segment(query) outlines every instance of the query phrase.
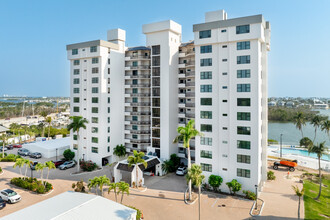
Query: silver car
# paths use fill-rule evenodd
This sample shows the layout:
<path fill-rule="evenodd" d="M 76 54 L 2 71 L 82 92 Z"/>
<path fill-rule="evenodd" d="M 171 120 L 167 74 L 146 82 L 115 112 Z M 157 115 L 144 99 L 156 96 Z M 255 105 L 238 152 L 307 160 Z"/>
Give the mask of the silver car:
<path fill-rule="evenodd" d="M 76 161 L 70 160 L 72 161 L 67 161 L 61 165 L 59 167 L 60 170 L 63 170 L 74 167 L 76 165 L 75 162 Z"/>
<path fill-rule="evenodd" d="M 29 156 L 30 155 L 30 151 L 26 149 L 22 148 L 18 150 L 18 155 L 25 156 Z"/>

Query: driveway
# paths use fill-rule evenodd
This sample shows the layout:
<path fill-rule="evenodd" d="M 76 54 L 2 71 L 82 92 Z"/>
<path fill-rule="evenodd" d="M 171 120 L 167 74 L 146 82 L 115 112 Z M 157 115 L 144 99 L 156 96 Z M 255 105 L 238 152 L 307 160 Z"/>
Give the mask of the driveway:
<path fill-rule="evenodd" d="M 146 187 L 149 189 L 157 190 L 170 191 L 179 192 L 183 193 L 186 189 L 187 188 L 187 184 L 186 180 L 184 176 L 178 176 L 173 173 L 171 173 L 164 176 L 148 176 L 144 175 L 145 183 Z"/>

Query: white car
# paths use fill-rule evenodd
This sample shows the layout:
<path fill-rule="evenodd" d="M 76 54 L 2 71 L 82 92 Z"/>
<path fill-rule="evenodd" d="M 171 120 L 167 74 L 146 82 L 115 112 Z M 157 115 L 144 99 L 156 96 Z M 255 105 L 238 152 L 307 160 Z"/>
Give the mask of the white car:
<path fill-rule="evenodd" d="M 0 192 L 0 196 L 3 200 L 8 202 L 9 203 L 16 203 L 20 201 L 21 200 L 21 196 L 17 193 L 14 191 L 10 189 L 6 189 L 1 191 Z"/>
<path fill-rule="evenodd" d="M 180 166 L 177 170 L 176 173 L 176 175 L 184 176 L 187 172 L 187 168 L 185 167 Z"/>

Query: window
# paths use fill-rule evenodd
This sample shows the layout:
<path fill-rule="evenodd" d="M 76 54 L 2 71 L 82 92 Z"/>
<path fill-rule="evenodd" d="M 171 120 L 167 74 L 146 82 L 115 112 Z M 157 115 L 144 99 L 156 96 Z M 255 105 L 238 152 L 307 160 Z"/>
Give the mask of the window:
<path fill-rule="evenodd" d="M 222 62 L 227 62 L 227 59 L 222 59 Z"/>
<path fill-rule="evenodd" d="M 98 123 L 98 117 L 92 117 L 91 119 L 92 123 Z"/>
<path fill-rule="evenodd" d="M 212 165 L 211 164 L 207 164 L 201 163 L 201 165 L 202 171 L 211 172 L 212 172 Z"/>
<path fill-rule="evenodd" d="M 239 25 L 241 26 L 236 26 L 236 34 L 240 34 L 249 33 L 250 31 L 250 25 Z"/>
<path fill-rule="evenodd" d="M 250 101 L 251 103 L 250 98 L 238 98 L 237 101 L 237 106 L 250 106 Z"/>
<path fill-rule="evenodd" d="M 206 72 L 201 72 L 200 75 L 200 79 L 212 79 L 212 72 L 210 71 Z"/>
<path fill-rule="evenodd" d="M 78 49 L 72 49 L 72 55 L 77 55 L 78 53 Z"/>
<path fill-rule="evenodd" d="M 107 140 L 107 142 L 110 143 L 110 137 L 108 135 Z"/>
<path fill-rule="evenodd" d="M 108 94 L 110 94 L 110 87 L 108 87 Z"/>
<path fill-rule="evenodd" d="M 227 100 L 222 100 L 222 102 L 227 103 L 229 101 Z"/>
<path fill-rule="evenodd" d="M 212 132 L 212 125 L 208 124 L 201 124 L 201 129 L 199 129 L 203 132 Z"/>
<path fill-rule="evenodd" d="M 223 86 L 222 89 L 227 89 L 227 86 Z"/>
<path fill-rule="evenodd" d="M 73 74 L 74 75 L 79 75 L 80 73 L 80 69 L 74 69 Z"/>
<path fill-rule="evenodd" d="M 80 65 L 80 60 L 74 60 L 73 65 Z"/>
<path fill-rule="evenodd" d="M 76 150 L 78 149 L 78 145 L 77 144 L 73 144 L 73 149 Z"/>
<path fill-rule="evenodd" d="M 201 105 L 205 105 L 210 106 L 212 105 L 212 98 L 201 98 Z"/>
<path fill-rule="evenodd" d="M 98 153 L 98 148 L 96 147 L 92 147 L 91 149 L 92 153 Z"/>
<path fill-rule="evenodd" d="M 200 114 L 201 119 L 212 119 L 212 111 L 201 111 Z"/>
<path fill-rule="evenodd" d="M 160 45 L 155 45 L 157 46 L 152 46 L 152 55 L 159 55 L 160 53 Z"/>
<path fill-rule="evenodd" d="M 96 127 L 92 127 L 91 130 L 92 133 L 98 133 L 98 128 Z"/>
<path fill-rule="evenodd" d="M 107 152 L 110 152 L 110 146 L 107 147 Z"/>
<path fill-rule="evenodd" d="M 245 163 L 250 164 L 250 156 L 248 155 L 244 155 L 238 154 L 237 157 L 237 162 L 240 163 Z"/>
<path fill-rule="evenodd" d="M 109 124 L 110 122 L 110 117 L 107 118 L 108 122 Z"/>
<path fill-rule="evenodd" d="M 110 78 L 108 78 L 108 84 L 110 84 Z"/>
<path fill-rule="evenodd" d="M 221 128 L 224 130 L 228 130 L 228 128 L 226 127 Z"/>
<path fill-rule="evenodd" d="M 250 113 L 248 112 L 237 112 L 237 120 L 241 120 L 250 121 Z"/>
<path fill-rule="evenodd" d="M 250 84 L 237 84 L 237 92 L 250 92 Z"/>
<path fill-rule="evenodd" d="M 80 102 L 80 98 L 78 97 L 74 97 L 73 100 L 74 103 L 79 103 Z"/>
<path fill-rule="evenodd" d="M 227 72 L 223 72 L 222 75 L 227 75 Z"/>
<path fill-rule="evenodd" d="M 249 141 L 238 140 L 237 143 L 237 148 L 242 149 L 250 149 L 251 147 L 251 142 Z"/>
<path fill-rule="evenodd" d="M 227 117 L 229 115 L 227 114 L 221 114 L 225 117 Z"/>
<path fill-rule="evenodd" d="M 110 97 L 108 97 L 107 99 L 108 101 L 108 105 L 110 102 Z"/>
<path fill-rule="evenodd" d="M 155 56 L 153 57 L 152 58 L 152 66 L 160 66 L 160 56 Z"/>
<path fill-rule="evenodd" d="M 97 77 L 92 77 L 92 84 L 96 84 L 99 83 L 99 78 Z"/>
<path fill-rule="evenodd" d="M 98 87 L 92 87 L 92 93 L 98 93 Z"/>
<path fill-rule="evenodd" d="M 110 112 L 110 107 L 107 108 L 108 112 L 109 114 Z"/>
<path fill-rule="evenodd" d="M 110 74 L 110 68 L 108 68 L 108 74 Z"/>
<path fill-rule="evenodd" d="M 200 85 L 200 92 L 204 93 L 205 92 L 212 92 L 212 85 Z"/>
<path fill-rule="evenodd" d="M 206 59 L 201 59 L 200 62 L 200 66 L 212 66 L 212 58 L 204 58 Z"/>
<path fill-rule="evenodd" d="M 205 30 L 203 31 L 199 31 L 199 37 L 200 39 L 209 38 L 211 37 L 211 30 Z"/>
<path fill-rule="evenodd" d="M 73 140 L 78 140 L 78 136 L 77 135 L 73 135 Z"/>
<path fill-rule="evenodd" d="M 98 103 L 98 97 L 92 97 L 92 103 Z"/>
<path fill-rule="evenodd" d="M 97 52 L 97 46 L 93 46 L 91 47 L 90 48 L 90 52 L 92 53 L 93 52 Z"/>
<path fill-rule="evenodd" d="M 110 133 L 110 127 L 108 127 L 108 133 Z"/>
<path fill-rule="evenodd" d="M 78 88 L 73 88 L 73 93 L 77 94 L 78 93 L 80 92 L 80 89 Z"/>
<path fill-rule="evenodd" d="M 138 121 L 138 116 L 132 116 L 132 120 L 134 121 Z"/>
<path fill-rule="evenodd" d="M 245 69 L 243 70 L 237 70 L 237 78 L 250 78 L 250 69 Z"/>
<path fill-rule="evenodd" d="M 250 135 L 251 133 L 251 128 L 250 127 L 238 126 L 237 127 L 237 134 L 246 135 Z"/>
<path fill-rule="evenodd" d="M 98 143 L 98 138 L 96 137 L 92 137 L 92 141 L 91 139 L 92 143 Z"/>
<path fill-rule="evenodd" d="M 137 94 L 138 93 L 138 89 L 137 88 L 133 88 L 132 91 L 133 94 Z"/>
<path fill-rule="evenodd" d="M 245 41 L 241 42 L 237 42 L 237 50 L 245 50 L 250 49 L 250 41 Z"/>
<path fill-rule="evenodd" d="M 225 33 L 226 31 L 226 29 L 222 29 L 221 32 L 221 33 Z"/>
<path fill-rule="evenodd" d="M 212 151 L 201 150 L 200 154 L 201 158 L 205 158 L 212 159 Z"/>
<path fill-rule="evenodd" d="M 132 130 L 138 130 L 138 126 L 136 125 L 132 125 Z"/>
<path fill-rule="evenodd" d="M 110 64 L 110 59 L 108 59 L 108 64 Z"/>
<path fill-rule="evenodd" d="M 237 168 L 237 176 L 241 177 L 250 178 L 250 170 Z"/>
<path fill-rule="evenodd" d="M 201 145 L 205 145 L 212 146 L 212 138 L 208 137 L 200 137 L 200 143 Z"/>
<path fill-rule="evenodd" d="M 98 107 L 92 107 L 92 113 L 98 113 Z"/>
<path fill-rule="evenodd" d="M 206 53 L 212 53 L 212 45 L 208 45 L 204 46 L 201 46 L 200 48 L 200 52 L 201 54 Z"/>
<path fill-rule="evenodd" d="M 228 142 L 226 141 L 222 141 L 223 144 L 228 144 Z"/>
<path fill-rule="evenodd" d="M 78 78 L 74 78 L 73 80 L 73 84 L 79 84 L 80 83 L 80 79 Z"/>
<path fill-rule="evenodd" d="M 92 73 L 94 74 L 99 72 L 99 68 L 98 67 L 94 67 L 93 69 L 92 67 Z"/>
<path fill-rule="evenodd" d="M 243 56 L 237 56 L 237 64 L 249 64 L 250 62 L 250 55 L 247 55 Z"/>
<path fill-rule="evenodd" d="M 134 103 L 138 103 L 138 98 L 137 97 L 133 97 L 132 102 Z"/>
<path fill-rule="evenodd" d="M 223 45 L 222 48 L 227 48 L 227 45 Z"/>
<path fill-rule="evenodd" d="M 99 63 L 99 58 L 95 57 L 97 58 L 92 58 L 92 64 L 96 64 Z"/>
<path fill-rule="evenodd" d="M 79 112 L 79 107 L 75 107 L 77 106 L 73 107 L 73 112 Z"/>

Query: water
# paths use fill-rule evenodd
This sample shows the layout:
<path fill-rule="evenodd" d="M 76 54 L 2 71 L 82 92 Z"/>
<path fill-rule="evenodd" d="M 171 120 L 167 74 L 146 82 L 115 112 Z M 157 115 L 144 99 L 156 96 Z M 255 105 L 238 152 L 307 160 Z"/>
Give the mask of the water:
<path fill-rule="evenodd" d="M 283 155 L 287 154 L 291 154 L 303 156 L 315 158 L 318 159 L 317 154 L 313 153 L 311 153 L 309 154 L 307 150 L 298 149 L 294 149 L 282 148 L 282 153 Z M 329 161 L 330 160 L 329 155 L 324 155 L 320 158 L 323 160 Z M 267 148 L 270 148 L 278 153 L 279 151 L 279 147 L 270 146 Z"/>
<path fill-rule="evenodd" d="M 299 142 L 302 137 L 301 132 L 297 129 L 293 123 L 285 123 L 273 122 L 269 122 L 268 127 L 268 138 L 276 140 L 280 143 L 280 134 L 283 134 L 282 139 L 282 143 L 285 145 L 299 145 Z M 319 128 L 317 131 L 317 135 L 315 141 L 316 143 L 320 143 L 324 141 L 326 141 L 326 146 L 330 146 L 330 141 L 329 137 L 326 133 L 325 131 L 321 131 Z M 310 124 L 308 122 L 307 121 L 306 126 L 303 127 L 303 133 L 305 137 L 309 137 L 312 141 L 314 138 L 315 132 L 315 128 Z M 330 109 L 326 110 L 319 110 L 321 115 L 326 115 L 330 117 Z"/>

